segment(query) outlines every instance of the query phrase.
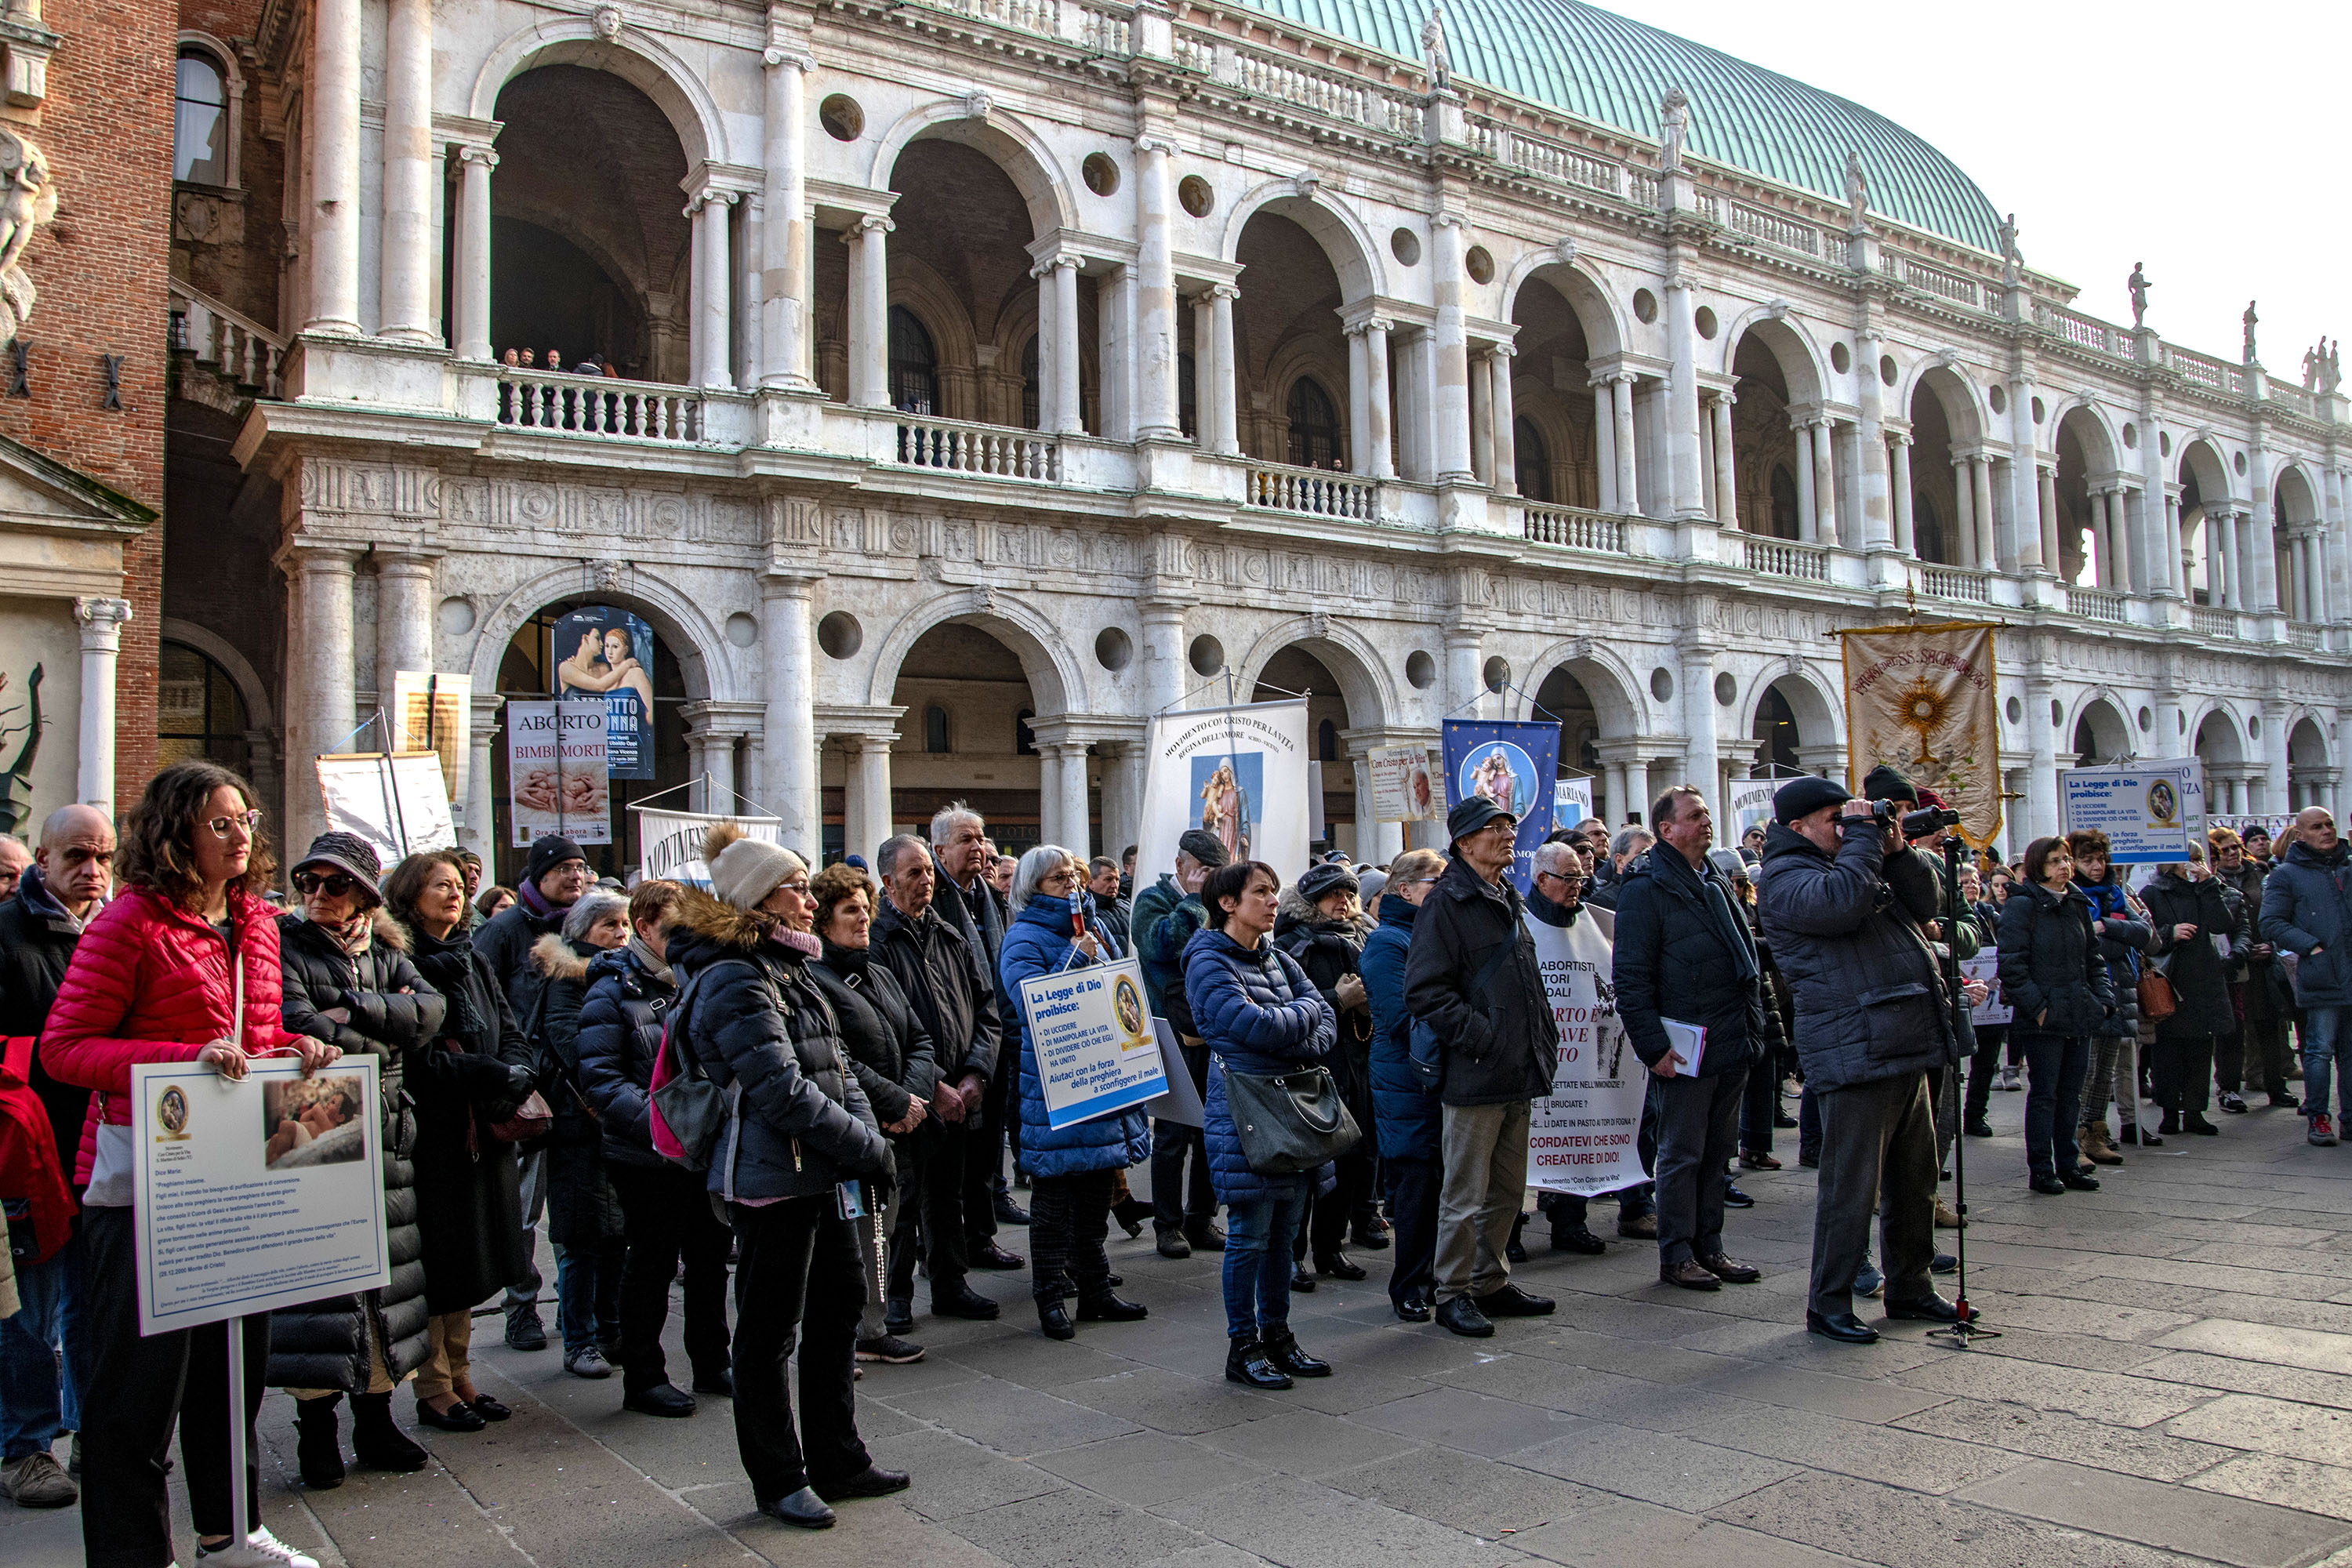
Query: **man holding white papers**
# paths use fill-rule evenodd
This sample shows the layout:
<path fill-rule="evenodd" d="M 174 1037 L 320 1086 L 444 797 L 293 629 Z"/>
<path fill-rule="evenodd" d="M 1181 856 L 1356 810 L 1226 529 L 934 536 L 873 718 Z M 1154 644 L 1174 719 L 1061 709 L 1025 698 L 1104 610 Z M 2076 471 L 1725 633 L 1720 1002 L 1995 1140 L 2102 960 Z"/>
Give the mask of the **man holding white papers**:
<path fill-rule="evenodd" d="M 1613 978 L 1621 1016 L 1633 1048 L 1652 1072 L 1659 1122 L 1655 1175 L 1661 1279 L 1685 1289 L 1704 1290 L 1759 1279 L 1759 1269 L 1727 1257 L 1721 1245 L 1727 1164 L 1737 1151 L 1738 1111 L 1749 1066 L 1764 1037 L 1759 965 L 1753 939 L 1735 907 L 1729 884 L 1706 858 L 1714 825 L 1700 794 L 1686 786 L 1669 790 L 1656 801 L 1652 819 L 1660 843 L 1624 875 L 1616 907 Z"/>

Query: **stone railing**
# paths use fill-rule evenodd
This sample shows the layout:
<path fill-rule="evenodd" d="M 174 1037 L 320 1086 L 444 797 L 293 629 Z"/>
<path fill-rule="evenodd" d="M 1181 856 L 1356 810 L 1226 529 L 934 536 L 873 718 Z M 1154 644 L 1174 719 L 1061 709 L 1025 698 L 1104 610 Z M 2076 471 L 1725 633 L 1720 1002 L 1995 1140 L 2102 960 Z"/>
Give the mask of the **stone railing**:
<path fill-rule="evenodd" d="M 2121 625 L 2126 618 L 2124 595 L 2118 592 L 2071 585 L 2066 589 L 2069 613 L 2089 619 Z"/>
<path fill-rule="evenodd" d="M 2036 306 L 2036 324 L 2078 346 L 2127 359 L 2135 357 L 2134 335 L 2131 330 L 2042 301 Z"/>
<path fill-rule="evenodd" d="M 1308 66 L 1294 57 L 1242 45 L 1221 36 L 1200 36 L 1179 31 L 1175 50 L 1176 63 L 1252 97 L 1278 101 L 1312 113 L 1360 125 L 1387 135 L 1419 136 L 1422 110 L 1418 102 L 1339 71 Z"/>
<path fill-rule="evenodd" d="M 1740 536 L 1747 568 L 1760 574 L 1813 582 L 1826 582 L 1830 579 L 1829 551 L 1826 547 L 1744 533 Z"/>
<path fill-rule="evenodd" d="M 900 417 L 896 427 L 895 460 L 902 465 L 1041 482 L 1058 482 L 1063 475 L 1059 447 L 1055 438 L 1031 430 Z"/>
<path fill-rule="evenodd" d="M 171 348 L 191 353 L 197 364 L 222 375 L 239 386 L 273 398 L 282 395 L 279 374 L 287 345 L 284 337 L 174 279 L 168 285 Z"/>
<path fill-rule="evenodd" d="M 1979 308 L 1983 298 L 1976 279 L 1906 257 L 1902 258 L 1902 278 L 1910 286 L 1953 302 L 1973 308 Z"/>
<path fill-rule="evenodd" d="M 703 397 L 693 389 L 616 379 L 500 367 L 498 376 L 497 421 L 509 426 L 604 438 L 690 445 L 705 439 Z"/>
<path fill-rule="evenodd" d="M 1626 168 L 1617 162 L 1560 142 L 1531 135 L 1500 123 L 1473 117 L 1467 121 L 1475 142 L 1494 156 L 1497 163 L 1538 178 L 1613 195 L 1624 195 Z"/>
<path fill-rule="evenodd" d="M 2168 343 L 2165 349 L 2165 360 L 2169 368 L 2187 381 L 2223 394 L 2242 395 L 2247 391 L 2245 374 L 2242 366 Z"/>
<path fill-rule="evenodd" d="M 1121 58 L 1131 55 L 1132 25 L 1128 17 L 1082 5 L 1078 10 L 1078 40 L 1082 46 L 1096 53 Z"/>
<path fill-rule="evenodd" d="M 2192 606 L 2190 610 L 2191 629 L 2199 635 L 2215 638 L 2236 639 L 2240 635 L 2240 625 L 2237 611 Z"/>
<path fill-rule="evenodd" d="M 1371 522 L 1377 519 L 1377 486 L 1373 481 L 1323 470 L 1253 466 L 1247 473 L 1244 501 L 1248 507 Z"/>
<path fill-rule="evenodd" d="M 2268 398 L 2284 405 L 2295 412 L 2307 417 L 2316 416 L 2316 400 L 2314 394 L 2305 388 L 2275 379 L 2266 380 L 2265 390 Z"/>
<path fill-rule="evenodd" d="M 2286 627 L 2288 639 L 2294 646 L 2316 651 L 2325 646 L 2325 628 L 2318 624 L 2297 622 L 2290 622 Z"/>
<path fill-rule="evenodd" d="M 1625 552 L 1625 525 L 1621 518 L 1598 512 L 1528 501 L 1524 506 L 1523 537 L 1530 542 L 1615 554 Z"/>
<path fill-rule="evenodd" d="M 1822 256 L 1823 249 L 1821 231 L 1814 226 L 1769 210 L 1734 201 L 1725 204 L 1727 226 L 1760 242 L 1809 256 Z"/>
<path fill-rule="evenodd" d="M 1979 570 L 1921 563 L 1918 592 L 1929 597 L 1974 603 L 1989 603 L 1990 598 L 1989 574 Z"/>

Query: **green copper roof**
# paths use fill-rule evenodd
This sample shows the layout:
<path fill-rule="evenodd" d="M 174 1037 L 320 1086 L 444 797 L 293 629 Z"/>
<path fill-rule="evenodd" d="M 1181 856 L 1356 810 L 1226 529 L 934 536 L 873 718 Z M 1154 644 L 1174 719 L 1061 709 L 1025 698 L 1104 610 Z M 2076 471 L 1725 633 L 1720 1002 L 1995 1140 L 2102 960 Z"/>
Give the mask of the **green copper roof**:
<path fill-rule="evenodd" d="M 1847 153 L 1861 153 L 1874 211 L 1988 252 L 1997 250 L 1998 213 L 1972 180 L 1921 138 L 1860 105 L 1716 50 L 1576 0 L 1448 0 L 1445 10 L 1448 51 L 1456 75 L 1588 120 L 1655 140 L 1658 101 L 1670 88 L 1680 86 L 1691 100 L 1690 150 L 1698 156 L 1843 201 Z M 1251 8 L 1398 56 L 1417 59 L 1427 0 L 1241 0 Z"/>

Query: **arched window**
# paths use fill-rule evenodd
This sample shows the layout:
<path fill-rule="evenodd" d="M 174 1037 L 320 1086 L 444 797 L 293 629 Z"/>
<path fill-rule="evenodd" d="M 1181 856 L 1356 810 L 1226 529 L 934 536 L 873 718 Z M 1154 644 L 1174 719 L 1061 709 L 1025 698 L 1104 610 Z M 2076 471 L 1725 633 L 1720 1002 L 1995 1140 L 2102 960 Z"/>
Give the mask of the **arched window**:
<path fill-rule="evenodd" d="M 166 640 L 160 647 L 158 691 L 159 763 L 202 758 L 246 773 L 250 766 L 247 712 L 239 692 L 225 668 L 198 649 Z"/>
<path fill-rule="evenodd" d="M 1771 532 L 1774 537 L 1791 540 L 1800 538 L 1801 532 L 1799 517 L 1799 494 L 1795 479 L 1786 466 L 1775 464 L 1770 473 Z"/>
<path fill-rule="evenodd" d="M 1554 500 L 1550 489 L 1549 453 L 1541 434 L 1531 421 L 1523 416 L 1514 418 L 1513 428 L 1516 463 L 1515 480 L 1520 495 L 1528 500 L 1548 504 Z"/>
<path fill-rule="evenodd" d="M 936 352 L 930 333 L 917 316 L 903 306 L 892 306 L 887 316 L 889 381 L 893 407 L 901 412 L 921 415 L 937 415 L 940 405 Z"/>
<path fill-rule="evenodd" d="M 925 752 L 933 754 L 946 754 L 951 751 L 949 716 L 943 706 L 930 705 L 925 710 L 923 719 Z"/>
<path fill-rule="evenodd" d="M 1293 466 L 1337 468 L 1340 466 L 1340 435 L 1336 406 L 1327 391 L 1311 377 L 1302 376 L 1293 383 L 1287 400 L 1288 437 L 1288 460 Z"/>
<path fill-rule="evenodd" d="M 1022 424 L 1025 428 L 1037 429 L 1041 424 L 1041 393 L 1039 338 L 1034 334 L 1028 341 L 1023 352 L 1021 365 L 1022 384 Z"/>
<path fill-rule="evenodd" d="M 1034 717 L 1034 711 L 1024 708 L 1016 712 L 1016 755 L 1036 755 L 1034 736 L 1031 722 Z"/>
<path fill-rule="evenodd" d="M 182 51 L 176 62 L 175 88 L 174 180 L 217 185 L 228 184 L 228 101 L 223 71 L 217 62 L 203 51 L 192 49 Z"/>
<path fill-rule="evenodd" d="M 1339 760 L 1339 750 L 1337 727 L 1334 721 L 1328 719 L 1320 722 L 1318 731 L 1318 761 L 1322 762 L 1335 762 Z"/>

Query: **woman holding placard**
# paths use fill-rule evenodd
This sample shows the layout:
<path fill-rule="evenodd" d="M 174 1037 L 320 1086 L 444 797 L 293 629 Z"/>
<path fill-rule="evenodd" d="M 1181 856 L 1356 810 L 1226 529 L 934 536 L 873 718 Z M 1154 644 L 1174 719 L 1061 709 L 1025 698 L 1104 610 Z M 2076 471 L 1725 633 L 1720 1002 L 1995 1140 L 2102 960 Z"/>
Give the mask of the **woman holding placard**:
<path fill-rule="evenodd" d="M 278 928 L 262 894 L 275 868 L 249 784 L 211 762 L 186 760 L 160 771 L 125 822 L 115 868 L 123 890 L 84 931 L 44 1030 L 42 1058 L 57 1079 L 95 1089 L 77 1163 L 90 1270 L 87 1331 L 95 1348 L 93 1376 L 84 1394 L 82 1524 L 87 1562 L 117 1568 L 161 1568 L 173 1560 L 163 1458 L 176 1422 L 199 1562 L 223 1568 L 316 1568 L 315 1562 L 256 1526 L 243 1542 L 232 1541 L 232 1484 L 246 1488 L 246 1521 L 257 1521 L 257 1442 L 251 1427 L 264 1391 L 270 1336 L 268 1313 L 243 1320 L 245 1409 L 231 1415 L 226 1321 L 141 1337 L 132 1206 L 137 1154 L 131 1128 L 131 1068 L 145 1062 L 188 1062 L 234 1079 L 245 1077 L 248 1057 L 299 1054 L 307 1072 L 341 1056 L 335 1045 L 289 1035 L 282 1025 Z M 229 1475 L 230 1420 L 245 1423 L 246 1475 Z"/>

